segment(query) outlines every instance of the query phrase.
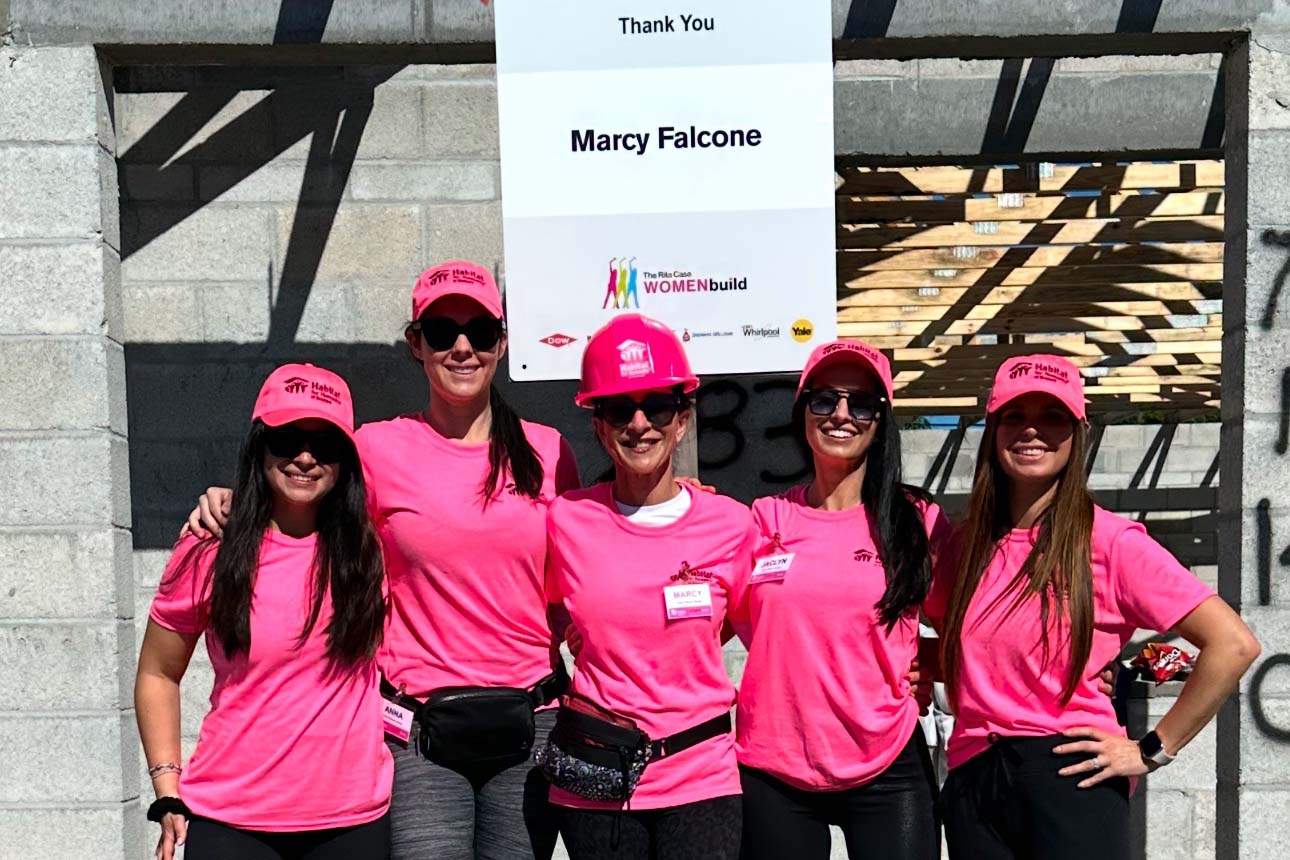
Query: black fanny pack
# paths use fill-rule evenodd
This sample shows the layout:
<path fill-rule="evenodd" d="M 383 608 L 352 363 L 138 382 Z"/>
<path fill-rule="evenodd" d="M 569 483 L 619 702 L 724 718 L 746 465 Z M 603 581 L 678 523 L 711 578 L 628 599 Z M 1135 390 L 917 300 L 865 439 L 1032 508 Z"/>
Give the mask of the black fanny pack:
<path fill-rule="evenodd" d="M 436 764 L 454 769 L 469 766 L 509 767 L 527 760 L 534 745 L 534 710 L 558 699 L 569 686 L 569 678 L 561 664 L 553 673 L 529 689 L 502 687 L 451 687 L 438 689 L 423 703 L 401 694 L 382 678 L 381 690 L 385 697 L 414 711 L 415 746 L 422 756 Z"/>
<path fill-rule="evenodd" d="M 651 739 L 631 720 L 604 709 L 582 696 L 570 695 L 564 698 L 547 742 L 538 746 L 534 755 L 535 762 L 540 765 L 551 784 L 586 799 L 627 804 L 647 765 L 709 739 L 732 731 L 731 719 L 728 711 L 666 738 Z"/>

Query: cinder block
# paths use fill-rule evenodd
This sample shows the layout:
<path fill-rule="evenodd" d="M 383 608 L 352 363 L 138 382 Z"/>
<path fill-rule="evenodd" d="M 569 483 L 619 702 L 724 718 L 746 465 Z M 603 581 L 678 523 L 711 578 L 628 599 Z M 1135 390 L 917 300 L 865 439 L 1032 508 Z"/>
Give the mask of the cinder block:
<path fill-rule="evenodd" d="M 1149 782 L 1150 794 L 1160 790 L 1174 790 L 1191 794 L 1200 791 L 1213 791 L 1216 781 L 1216 754 L 1217 722 L 1212 720 L 1187 746 L 1173 764 L 1150 775 Z M 1162 696 L 1147 699 L 1148 727 L 1153 727 L 1176 701 L 1173 697 Z M 1194 653 L 1194 649 L 1180 642 L 1180 646 Z"/>
<path fill-rule="evenodd" d="M 916 77 L 918 73 L 918 61 L 882 60 L 841 60 L 834 63 L 834 80 L 899 78 Z"/>
<path fill-rule="evenodd" d="M 1054 74 L 1127 74 L 1149 72 L 1189 72 L 1204 71 L 1217 68 L 1213 61 L 1217 58 L 1221 59 L 1222 54 L 1184 54 L 1180 55 L 1112 55 L 1096 57 L 1063 57 L 1058 60 L 1054 69 Z"/>
<path fill-rule="evenodd" d="M 1247 701 L 1252 697 L 1260 697 L 1266 700 L 1277 698 L 1290 698 L 1290 665 L 1280 663 L 1271 667 L 1258 679 L 1260 667 L 1268 660 L 1278 655 L 1290 654 L 1290 609 L 1284 606 L 1270 606 L 1244 605 L 1241 610 L 1242 617 L 1262 646 L 1261 655 L 1241 681 L 1242 697 Z M 1255 680 L 1259 680 L 1258 688 L 1253 687 Z"/>
<path fill-rule="evenodd" d="M 968 60 L 956 58 L 921 58 L 916 61 L 918 78 L 980 78 L 998 80 L 1003 64 L 1003 60 Z"/>
<path fill-rule="evenodd" d="M 1281 435 L 1281 423 L 1278 415 L 1258 414 L 1247 411 L 1243 425 L 1244 462 L 1242 479 L 1240 484 L 1244 507 L 1254 507 L 1260 499 L 1266 498 L 1278 501 L 1285 498 L 1285 471 L 1290 459 L 1276 454 L 1275 447 Z"/>
<path fill-rule="evenodd" d="M 203 319 L 199 303 L 199 293 L 192 286 L 144 283 L 124 286 L 121 291 L 125 318 L 124 335 L 126 343 L 178 343 L 199 342 L 203 340 Z"/>
<path fill-rule="evenodd" d="M 445 65 L 426 64 L 409 66 L 402 72 L 423 80 L 480 80 L 496 82 L 496 66 L 492 64 L 453 64 Z"/>
<path fill-rule="evenodd" d="M 191 200 L 196 197 L 197 188 L 194 165 L 188 164 L 137 164 L 121 163 L 119 167 L 119 180 L 122 199 L 144 201 L 176 201 Z M 232 170 L 236 168 L 218 168 Z"/>
<path fill-rule="evenodd" d="M 501 206 L 495 203 L 426 207 L 425 214 L 427 225 L 427 264 L 431 265 L 451 259 L 463 259 L 472 261 L 495 270 L 502 260 Z"/>
<path fill-rule="evenodd" d="M 333 120 L 342 109 L 346 114 L 335 124 L 354 123 L 366 99 L 371 98 L 370 112 L 361 128 L 361 137 L 356 148 L 346 151 L 333 149 L 331 137 L 324 141 L 329 157 L 335 160 L 414 159 L 420 154 L 421 138 L 420 86 L 386 83 L 372 90 L 346 82 L 322 84 L 307 91 L 284 89 L 274 101 L 275 149 L 283 158 L 303 161 L 310 156 L 315 128 L 324 128 L 330 136 L 333 132 Z"/>
<path fill-rule="evenodd" d="M 1242 789 L 1240 801 L 1240 816 L 1242 824 L 1240 828 L 1240 843 L 1237 856 L 1244 860 L 1282 860 L 1290 841 L 1290 816 L 1285 813 L 1290 807 L 1290 790 L 1278 788 L 1263 790 Z"/>
<path fill-rule="evenodd" d="M 135 441 L 160 440 L 180 441 L 192 445 L 194 438 L 222 440 L 243 438 L 250 427 L 250 412 L 259 388 L 274 364 L 271 358 L 261 363 L 230 363 L 222 365 L 131 362 L 127 367 L 131 424 L 135 429 Z M 183 511 L 191 509 L 191 503 Z"/>
<path fill-rule="evenodd" d="M 156 204 L 131 204 L 123 213 L 125 256 L 122 273 L 125 282 L 134 285 L 144 281 L 267 281 L 273 262 L 273 238 L 269 210 L 243 205 L 208 205 L 196 211 Z"/>
<path fill-rule="evenodd" d="M 119 253 L 121 249 L 120 218 L 120 196 L 117 166 L 113 156 L 106 150 L 99 146 L 96 154 L 98 162 L 99 197 L 98 202 L 99 217 L 101 226 L 100 230 L 104 243 Z"/>
<path fill-rule="evenodd" d="M 266 100 L 271 92 L 263 90 L 245 90 L 234 92 L 219 88 L 195 89 L 185 92 L 155 92 L 119 93 L 116 98 L 118 155 L 123 162 L 161 164 L 177 160 L 206 162 L 257 163 L 273 158 L 272 110 Z"/>
<path fill-rule="evenodd" d="M 500 181 L 497 164 L 488 162 L 440 162 L 417 164 L 360 164 L 355 167 L 352 177 L 352 193 L 356 200 L 470 202 L 498 199 L 500 191 Z"/>
<path fill-rule="evenodd" d="M 1264 131 L 1251 131 L 1248 140 L 1248 222 L 1252 228 L 1265 226 L 1290 224 L 1290 165 L 1283 156 L 1290 143 L 1290 134 L 1277 130 Z M 1247 277 L 1247 284 L 1253 286 L 1253 280 Z M 1252 259 L 1250 275 L 1254 275 Z M 1282 252 L 1275 255 L 1279 258 L 1283 256 Z M 1263 310 L 1259 304 L 1258 313 Z"/>
<path fill-rule="evenodd" d="M 0 438 L 0 526 L 54 525 L 105 526 L 120 524 L 119 511 L 114 504 L 113 474 L 115 455 L 111 436 L 103 431 L 47 437 L 19 435 Z M 128 481 L 126 492 L 126 524 L 128 520 Z M 76 468 L 63 468 L 72 463 Z"/>
<path fill-rule="evenodd" d="M 0 49 L 0 106 L 0 141 L 95 142 L 97 130 L 96 99 L 98 87 L 98 69 L 94 51 L 91 47 L 34 49 L 9 46 Z"/>
<path fill-rule="evenodd" d="M 1284 738 L 1284 733 L 1290 732 L 1290 698 L 1261 694 L 1243 701 L 1241 712 L 1241 781 L 1243 786 L 1277 787 L 1286 785 L 1285 757 L 1290 754 L 1290 742 Z M 1290 667 L 1283 667 L 1273 672 L 1283 672 L 1290 678 Z M 1256 719 L 1255 708 L 1257 703 L 1262 722 Z"/>
<path fill-rule="evenodd" d="M 3 714 L 0 718 L 0 759 L 7 764 L 0 771 L 0 803 L 30 803 L 34 804 L 115 803 L 137 796 L 139 788 L 138 773 L 138 743 L 133 711 L 111 711 L 103 713 L 64 717 Z M 70 755 L 74 755 L 74 766 L 68 766 Z"/>
<path fill-rule="evenodd" d="M 0 618 L 79 618 L 96 617 L 112 619 L 128 615 L 133 582 L 129 566 L 123 570 L 117 566 L 129 562 L 129 534 L 119 530 L 105 528 L 93 530 L 60 532 L 0 531 L 0 555 L 5 561 L 0 567 Z"/>
<path fill-rule="evenodd" d="M 8 623 L 0 627 L 0 687 L 6 691 L 6 709 L 14 711 L 103 710 L 125 706 L 129 699 L 128 690 L 124 689 L 126 676 L 134 673 L 125 669 L 134 663 L 134 634 L 132 621 L 113 621 L 102 622 Z"/>
<path fill-rule="evenodd" d="M 0 272 L 4 272 L 4 301 L 0 303 L 0 334 L 39 334 L 43 335 L 92 334 L 102 333 L 108 314 L 105 298 L 105 260 L 103 248 L 96 241 L 80 241 L 66 244 L 8 245 L 0 244 Z"/>
<path fill-rule="evenodd" d="M 214 672 L 207 660 L 189 666 L 181 683 L 181 729 L 184 736 L 193 738 L 198 735 L 202 722 L 210 708 L 210 700 L 214 679 Z"/>
<path fill-rule="evenodd" d="M 402 334 L 411 314 L 410 300 L 412 285 L 366 285 L 353 288 L 353 335 L 356 342 L 385 344 L 402 342 Z"/>
<path fill-rule="evenodd" d="M 729 641 L 723 648 L 723 659 L 726 671 L 733 683 L 737 686 L 741 681 L 747 658 L 747 652 L 740 640 L 736 638 Z"/>
<path fill-rule="evenodd" d="M 111 392 L 109 385 L 109 351 L 120 351 L 118 346 L 101 337 L 72 336 L 68 337 L 0 339 L 0 365 L 6 369 L 0 380 L 0 398 L 7 406 L 0 415 L 0 430 L 79 430 L 96 428 L 109 429 L 112 423 Z M 124 433 L 124 423 L 113 429 Z"/>
<path fill-rule="evenodd" d="M 298 343 L 348 343 L 354 341 L 354 304 L 351 290 L 346 287 L 330 287 L 321 289 L 316 285 L 310 294 L 297 328 L 294 340 Z"/>
<path fill-rule="evenodd" d="M 51 146 L 25 145 L 0 148 L 0 201 L 23 201 L 22 205 L 6 205 L 4 218 L 0 220 L 0 239 L 76 239 L 97 238 L 104 227 L 100 212 L 99 146 L 92 142 L 88 144 Z"/>
<path fill-rule="evenodd" d="M 1286 50 L 1290 45 L 1283 37 L 1267 35 L 1251 41 L 1249 49 L 1249 129 L 1254 130 L 1290 129 L 1290 58 Z"/>
<path fill-rule="evenodd" d="M 206 342 L 261 343 L 268 337 L 270 321 L 270 289 L 266 283 L 230 285 L 203 285 L 194 292 L 201 307 L 202 337 Z"/>
<path fill-rule="evenodd" d="M 86 857 L 120 860 L 144 860 L 144 838 L 155 841 L 156 833 L 148 832 L 146 838 L 137 819 L 141 819 L 141 813 L 118 803 L 96 807 L 58 808 L 22 808 L 0 809 L 0 844 L 4 844 L 6 857 L 29 858 L 48 854 L 53 846 L 75 846 L 75 852 Z"/>
<path fill-rule="evenodd" d="M 331 210 L 308 208 L 301 210 L 279 210 L 277 217 L 278 254 L 275 271 L 288 278 L 292 273 L 284 269 L 289 251 L 311 258 L 322 250 L 314 282 L 389 280 L 403 280 L 411 284 L 421 271 L 420 212 L 416 206 L 363 205 L 342 207 L 327 230 Z M 325 248 L 316 247 L 324 242 Z"/>
<path fill-rule="evenodd" d="M 490 82 L 432 83 L 424 89 L 424 102 L 426 153 L 432 157 L 453 156 L 496 159 L 499 153 L 496 86 Z"/>
<path fill-rule="evenodd" d="M 246 166 L 214 165 L 200 168 L 198 174 L 198 193 L 201 200 L 219 200 L 223 202 L 262 202 L 296 204 L 300 202 L 326 203 L 340 200 L 345 194 L 345 175 L 339 166 L 329 161 L 310 165 L 304 161 L 279 159 L 260 166 L 252 171 Z"/>
<path fill-rule="evenodd" d="M 1193 860 L 1191 849 L 1192 815 L 1192 798 L 1184 792 L 1156 789 L 1153 781 L 1147 795 L 1147 856 L 1153 860 Z"/>
<path fill-rule="evenodd" d="M 1192 793 L 1192 860 L 1216 860 L 1217 838 L 1216 834 L 1217 814 L 1217 791 L 1205 791 Z"/>
<path fill-rule="evenodd" d="M 172 549 L 136 549 L 133 553 L 133 567 L 136 586 L 146 592 L 146 599 L 141 606 L 136 605 L 136 614 L 145 614 L 151 600 L 151 593 L 159 584 L 172 553 Z M 175 531 L 177 536 L 181 524 L 176 522 Z"/>
<path fill-rule="evenodd" d="M 142 511 L 191 509 L 212 480 L 211 467 L 205 446 L 187 442 L 171 442 L 137 438 L 131 442 L 133 453 L 133 478 L 135 486 L 135 505 Z M 243 417 L 249 419 L 250 409 L 226 403 L 226 407 L 244 412 Z M 176 520 L 173 527 L 176 535 L 183 522 Z"/>

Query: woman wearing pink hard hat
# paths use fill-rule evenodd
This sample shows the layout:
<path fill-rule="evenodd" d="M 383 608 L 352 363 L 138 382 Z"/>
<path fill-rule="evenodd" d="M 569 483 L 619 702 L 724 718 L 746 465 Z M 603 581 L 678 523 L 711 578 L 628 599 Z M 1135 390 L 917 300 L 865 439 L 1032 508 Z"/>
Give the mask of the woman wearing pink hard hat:
<path fill-rule="evenodd" d="M 542 582 L 546 560 L 546 508 L 559 493 L 580 485 L 571 447 L 555 429 L 519 419 L 491 383 L 507 346 L 501 298 L 491 272 L 476 264 L 454 260 L 424 271 L 413 290 L 411 319 L 404 334 L 413 357 L 422 366 L 429 388 L 429 404 L 419 413 L 365 424 L 355 433 L 373 492 L 373 506 L 389 568 L 390 616 L 379 660 L 386 697 L 388 744 L 396 762 L 391 817 L 393 858 L 475 858 L 479 860 L 546 860 L 554 849 L 559 818 L 546 801 L 548 787 L 528 759 L 535 736 L 545 736 L 555 718 L 550 705 L 567 685 L 556 644 L 568 621 L 548 618 Z M 189 526 L 219 527 L 224 494 L 209 492 Z"/>
<path fill-rule="evenodd" d="M 748 647 L 736 718 L 744 807 L 742 859 L 765 860 L 787 857 L 820 860 L 830 857 L 830 824 L 841 828 L 850 858 L 939 859 L 939 829 L 935 811 L 936 786 L 908 674 L 918 654 L 920 606 L 932 582 L 932 557 L 951 531 L 947 520 L 923 492 L 902 482 L 900 434 L 892 411 L 893 387 L 889 362 L 883 354 L 861 342 L 837 341 L 815 348 L 800 376 L 791 424 L 813 463 L 814 479 L 777 497 L 757 499 L 752 509 L 760 534 L 754 573 L 731 613 L 732 624 Z"/>
<path fill-rule="evenodd" d="M 1078 369 L 1066 359 L 1047 354 L 1009 358 L 998 370 L 991 390 L 957 567 L 936 581 L 923 609 L 942 634 L 942 666 L 956 720 L 948 749 L 949 777 L 941 794 L 950 856 L 967 860 L 1043 857 L 1128 859 L 1130 853 L 1128 797 L 1132 780 L 1170 763 L 1212 718 L 1258 653 L 1260 647 L 1241 619 L 1137 524 L 1094 505 L 1086 486 L 1087 430 L 1084 392 Z M 1201 649 L 1194 672 L 1174 705 L 1140 741 L 1127 739 L 1109 700 L 1094 687 L 1096 671 L 1119 653 L 1136 629 L 1177 632 Z"/>
<path fill-rule="evenodd" d="M 308 364 L 280 366 L 263 384 L 239 461 L 237 497 L 220 542 L 187 536 L 178 541 L 153 601 L 138 663 L 135 692 L 138 725 L 156 796 L 147 816 L 163 828 L 156 856 L 169 860 L 181 844 L 188 860 L 222 860 L 233 857 L 261 860 L 381 860 L 389 856 L 389 805 L 394 762 L 382 739 L 376 652 L 382 638 L 385 607 L 381 550 L 368 510 L 367 488 L 353 439 L 353 410 L 348 387 L 338 375 Z M 180 752 L 180 683 L 198 640 L 204 636 L 214 673 L 214 686 L 195 750 L 185 765 Z"/>
<path fill-rule="evenodd" d="M 724 496 L 691 490 L 674 479 L 672 456 L 690 426 L 693 391 L 699 386 L 678 337 L 662 323 L 633 313 L 619 315 L 592 336 L 584 352 L 577 404 L 592 409 L 595 433 L 614 464 L 614 480 L 564 495 L 551 504 L 548 516 L 547 598 L 570 615 L 580 641 L 572 692 L 564 700 L 553 731 L 535 755 L 552 783 L 551 802 L 563 807 L 562 834 L 572 860 L 734 860 L 739 848 L 741 809 L 730 714 L 735 695 L 723 665 L 720 633 L 728 605 L 748 579 L 756 534 L 748 508 Z"/>

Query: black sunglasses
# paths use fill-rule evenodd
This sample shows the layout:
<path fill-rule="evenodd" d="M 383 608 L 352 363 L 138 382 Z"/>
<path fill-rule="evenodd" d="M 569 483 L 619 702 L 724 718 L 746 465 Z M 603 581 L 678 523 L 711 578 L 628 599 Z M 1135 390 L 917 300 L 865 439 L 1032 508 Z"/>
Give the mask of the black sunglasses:
<path fill-rule="evenodd" d="M 265 436 L 265 446 L 274 457 L 286 459 L 294 458 L 307 448 L 317 462 L 324 464 L 334 464 L 342 461 L 351 447 L 348 439 L 343 433 L 334 430 L 308 431 L 287 425 L 271 428 Z"/>
<path fill-rule="evenodd" d="M 681 410 L 688 406 L 688 399 L 684 395 L 660 393 L 646 394 L 639 402 L 628 395 L 622 395 L 597 399 L 594 404 L 594 414 L 614 427 L 622 427 L 630 424 L 639 409 L 649 423 L 656 429 L 660 429 L 670 424 Z"/>
<path fill-rule="evenodd" d="M 425 316 L 413 327 L 421 332 L 424 343 L 433 351 L 440 352 L 451 349 L 461 334 L 465 334 L 473 350 L 485 352 L 493 350 L 497 345 L 504 331 L 501 321 L 491 317 L 475 317 L 460 325 L 451 317 Z"/>
<path fill-rule="evenodd" d="M 822 388 L 824 389 L 808 389 L 803 395 L 810 414 L 820 417 L 825 417 L 834 413 L 840 400 L 846 399 L 848 415 L 854 421 L 864 423 L 872 421 L 878 416 L 887 401 L 885 397 L 867 392 Z"/>

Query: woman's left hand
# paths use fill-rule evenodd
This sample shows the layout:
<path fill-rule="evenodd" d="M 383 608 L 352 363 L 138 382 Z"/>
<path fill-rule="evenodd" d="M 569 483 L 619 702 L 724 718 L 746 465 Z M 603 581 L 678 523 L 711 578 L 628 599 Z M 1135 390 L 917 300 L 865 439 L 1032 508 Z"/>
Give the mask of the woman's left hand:
<path fill-rule="evenodd" d="M 1107 779 L 1118 776 L 1133 777 L 1145 775 L 1150 770 L 1143 759 L 1137 742 L 1096 728 L 1086 727 L 1076 727 L 1062 732 L 1067 737 L 1088 739 L 1060 745 L 1053 749 L 1054 754 L 1088 753 L 1090 757 L 1086 760 L 1059 770 L 1061 776 L 1074 776 L 1087 773 L 1093 774 L 1078 784 L 1079 789 L 1091 787 Z"/>
<path fill-rule="evenodd" d="M 695 490 L 711 494 L 716 494 L 716 488 L 712 485 L 704 484 L 698 477 L 682 476 L 678 476 L 673 479 L 679 483 L 684 484 Z"/>

